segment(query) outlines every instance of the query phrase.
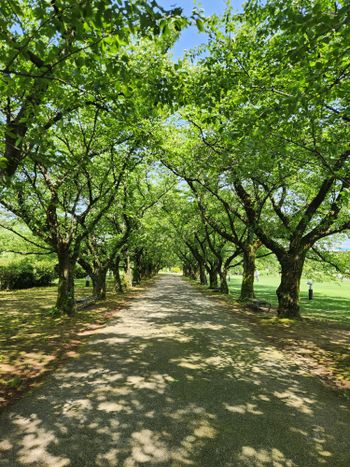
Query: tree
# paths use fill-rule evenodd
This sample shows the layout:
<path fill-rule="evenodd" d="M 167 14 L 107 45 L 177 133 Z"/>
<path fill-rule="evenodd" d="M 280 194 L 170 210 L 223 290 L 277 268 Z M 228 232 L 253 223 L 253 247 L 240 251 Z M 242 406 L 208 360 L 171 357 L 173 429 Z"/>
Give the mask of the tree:
<path fill-rule="evenodd" d="M 122 261 L 128 270 L 129 255 L 133 255 L 134 263 L 134 282 L 139 283 L 143 277 L 154 273 L 148 271 L 148 266 L 143 270 L 142 261 L 145 251 L 145 246 L 138 243 L 139 239 L 143 237 L 142 222 L 148 210 L 152 210 L 161 200 L 172 184 L 172 180 L 151 179 L 150 170 L 147 164 L 147 155 L 145 160 L 132 170 L 127 173 L 122 182 L 111 207 L 94 229 L 90 231 L 84 240 L 79 255 L 78 261 L 92 279 L 93 285 L 93 295 L 98 299 L 106 299 L 106 276 L 108 270 L 113 270 L 116 282 L 115 287 L 119 292 L 123 292 L 123 286 L 120 274 Z M 157 241 L 152 236 L 152 242 Z M 132 277 L 130 281 L 132 286 Z"/>
<path fill-rule="evenodd" d="M 123 289 L 119 273 L 121 252 L 127 243 L 133 226 L 132 219 L 122 210 L 120 216 L 111 212 L 105 215 L 94 229 L 88 233 L 82 244 L 78 258 L 78 262 L 92 279 L 93 287 L 93 297 L 100 301 L 106 299 L 106 278 L 108 270 L 114 271 L 116 280 L 116 287 L 121 293 Z"/>
<path fill-rule="evenodd" d="M 94 115 L 76 114 L 76 120 L 65 124 L 64 131 L 53 135 L 47 150 L 54 148 L 55 165 L 48 165 L 28 159 L 22 164 L 21 169 L 7 188 L 3 188 L 1 203 L 10 211 L 23 220 L 33 233 L 51 247 L 57 255 L 59 280 L 58 295 L 56 306 L 59 310 L 69 315 L 74 312 L 74 268 L 78 258 L 82 241 L 95 229 L 103 216 L 111 207 L 126 171 L 132 169 L 139 161 L 140 156 L 135 154 L 136 147 L 127 145 L 125 136 L 119 141 L 111 137 L 111 128 L 105 126 L 107 122 L 99 118 L 99 111 L 95 110 Z"/>
<path fill-rule="evenodd" d="M 255 263 L 257 252 L 261 245 L 261 241 L 257 239 L 253 229 L 249 225 L 245 213 L 241 208 L 238 198 L 226 182 L 222 167 L 214 164 L 216 154 L 214 149 L 207 146 L 202 130 L 198 135 L 199 124 L 195 123 L 191 129 L 182 127 L 180 131 L 175 127 L 166 129 L 163 144 L 163 150 L 162 163 L 179 177 L 186 181 L 192 191 L 197 203 L 202 222 L 206 229 L 207 246 L 218 262 L 212 272 L 213 288 L 217 287 L 217 273 L 221 278 L 221 289 L 228 293 L 226 277 L 232 262 L 242 254 L 243 260 L 243 276 L 240 299 L 244 301 L 254 298 L 254 283 Z M 230 253 L 223 258 L 221 253 L 226 242 L 231 242 Z M 215 238 L 218 245 L 218 234 L 222 240 L 220 249 L 215 249 L 211 238 Z M 200 269 L 204 260 L 200 261 L 198 252 L 192 251 L 193 255 L 197 257 Z M 208 230 L 213 232 L 209 235 Z"/>
<path fill-rule="evenodd" d="M 99 108 L 111 99 L 118 100 L 118 96 L 129 94 L 128 55 L 125 49 L 135 42 L 135 37 L 154 37 L 158 35 L 174 39 L 180 30 L 188 24 L 189 20 L 182 16 L 182 9 L 176 8 L 167 11 L 154 1 L 138 0 L 117 2 L 110 0 L 96 0 L 77 2 L 66 0 L 55 0 L 48 2 L 41 0 L 13 0 L 2 2 L 0 9 L 0 37 L 2 44 L 0 53 L 1 99 L 0 131 L 1 135 L 0 179 L 4 181 L 13 176 L 23 159 L 32 154 L 45 133 L 54 125 L 81 108 L 92 106 Z"/>
<path fill-rule="evenodd" d="M 82 241 L 92 233 L 107 211 L 111 208 L 123 178 L 128 170 L 129 174 L 143 159 L 153 123 L 163 111 L 163 103 L 167 104 L 167 94 L 162 87 L 154 88 L 160 76 L 164 76 L 166 90 L 174 67 L 164 58 L 163 41 L 155 42 L 141 39 L 124 51 L 124 68 L 118 68 L 119 78 L 124 78 L 126 72 L 129 79 L 128 88 L 133 90 L 131 95 L 120 95 L 112 89 L 105 104 L 76 110 L 68 116 L 63 117 L 47 130 L 31 149 L 30 156 L 23 161 L 13 179 L 2 189 L 3 205 L 23 219 L 36 236 L 40 237 L 52 247 L 58 256 L 60 276 L 57 308 L 65 313 L 70 314 L 74 311 L 74 294 L 73 271 L 78 258 Z M 150 99 L 150 88 L 154 94 Z"/>
<path fill-rule="evenodd" d="M 138 284 L 143 280 L 151 277 L 158 273 L 161 268 L 166 266 L 170 267 L 174 256 L 172 252 L 174 247 L 172 240 L 169 236 L 168 223 L 161 208 L 175 184 L 174 177 L 164 172 L 157 162 L 151 159 L 155 156 L 151 156 L 148 160 L 148 167 L 145 167 L 144 171 L 141 177 L 136 173 L 134 183 L 135 189 L 131 193 L 129 213 L 131 213 L 134 223 L 134 227 L 127 245 L 129 254 L 132 261 L 132 282 Z"/>
<path fill-rule="evenodd" d="M 248 3 L 244 13 L 235 19 L 228 11 L 224 24 L 213 24 L 209 53 L 196 67 L 187 93 L 192 99 L 183 116 L 197 128 L 199 138 L 211 151 L 211 163 L 220 175 L 222 183 L 231 185 L 245 212 L 246 222 L 261 242 L 277 256 L 282 269 L 281 282 L 277 292 L 280 316 L 299 317 L 299 293 L 300 279 L 306 255 L 318 240 L 349 229 L 349 159 L 347 110 L 348 106 L 348 68 L 345 57 L 347 31 L 344 30 L 350 6 L 326 1 L 285 3 L 280 1 L 272 1 L 262 5 L 254 1 Z"/>

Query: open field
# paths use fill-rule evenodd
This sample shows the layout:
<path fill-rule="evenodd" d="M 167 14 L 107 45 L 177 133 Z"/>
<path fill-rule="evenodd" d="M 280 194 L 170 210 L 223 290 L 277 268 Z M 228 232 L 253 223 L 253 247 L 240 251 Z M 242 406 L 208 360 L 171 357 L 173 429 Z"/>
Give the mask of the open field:
<path fill-rule="evenodd" d="M 303 278 L 301 284 L 301 310 L 302 316 L 323 319 L 335 320 L 350 325 L 350 280 L 338 281 L 331 282 L 327 281 L 323 282 L 314 281 L 313 287 L 314 291 L 314 300 L 308 300 L 308 293 L 307 278 Z M 279 284 L 279 275 L 270 276 L 261 275 L 258 282 L 255 283 L 255 289 L 257 297 L 271 302 L 273 306 L 277 306 L 276 290 Z M 240 276 L 231 275 L 229 284 L 231 293 L 235 298 L 238 297 L 241 280 Z"/>

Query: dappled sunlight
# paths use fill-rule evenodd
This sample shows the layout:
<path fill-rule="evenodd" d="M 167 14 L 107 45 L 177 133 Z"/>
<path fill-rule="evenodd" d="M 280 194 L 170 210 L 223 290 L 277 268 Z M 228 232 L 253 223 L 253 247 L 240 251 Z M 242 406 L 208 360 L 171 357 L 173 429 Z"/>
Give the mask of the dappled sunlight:
<path fill-rule="evenodd" d="M 28 385 L 54 366 L 64 355 L 74 359 L 78 355 L 73 348 L 80 344 L 80 338 L 95 333 L 109 317 L 114 314 L 125 298 L 119 295 L 111 293 L 111 283 L 109 283 L 109 298 L 104 302 L 100 302 L 93 307 L 77 313 L 74 318 L 60 317 L 54 319 L 48 312 L 55 304 L 57 293 L 57 287 L 38 287 L 30 289 L 11 291 L 0 291 L 0 405 L 4 404 L 16 394 L 24 390 Z M 91 294 L 91 288 L 83 287 L 83 280 L 77 280 L 76 295 L 80 298 Z"/>
<path fill-rule="evenodd" d="M 83 423 L 88 419 L 85 415 L 86 412 L 92 409 L 92 405 L 89 399 L 80 399 L 73 401 L 69 401 L 64 404 L 62 408 L 62 415 L 65 417 L 75 418 Z"/>
<path fill-rule="evenodd" d="M 266 465 L 280 466 L 287 467 L 292 467 L 297 465 L 291 459 L 287 459 L 281 451 L 275 448 L 270 449 L 272 450 L 262 449 L 256 449 L 252 447 L 248 446 L 243 446 L 242 451 L 239 457 L 240 465 L 245 465 L 249 466 L 253 465 L 258 467 Z"/>
<path fill-rule="evenodd" d="M 160 394 L 164 393 L 168 384 L 175 381 L 175 379 L 168 375 L 152 374 L 147 378 L 140 376 L 131 376 L 127 377 L 127 384 L 137 389 L 149 389 L 155 391 Z"/>
<path fill-rule="evenodd" d="M 114 466 L 118 465 L 118 450 L 114 448 L 111 448 L 110 450 L 105 453 L 98 454 L 96 460 L 96 465 L 100 467 L 108 465 Z"/>
<path fill-rule="evenodd" d="M 259 314 L 244 311 L 244 317 L 241 310 L 235 310 L 235 318 L 243 323 L 249 323 L 250 328 L 258 338 L 271 343 L 271 348 L 279 348 L 285 361 L 297 363 L 299 367 L 298 372 L 311 373 L 324 380 L 327 384 L 331 384 L 346 392 L 350 389 L 350 327 L 344 323 L 329 320 L 323 321 L 307 318 L 300 322 L 293 322 L 279 319 L 263 313 Z M 249 337 L 246 342 L 251 341 Z"/>
<path fill-rule="evenodd" d="M 190 357 L 186 357 L 181 359 L 173 359 L 168 363 L 174 363 L 183 368 L 198 370 L 199 369 L 205 369 L 207 368 L 208 362 L 207 361 L 203 361 L 203 359 L 201 355 L 197 354 L 198 355 L 191 355 Z"/>
<path fill-rule="evenodd" d="M 260 410 L 257 409 L 257 405 L 249 403 L 233 406 L 230 405 L 225 403 L 224 406 L 227 411 L 234 413 L 247 414 L 247 413 L 255 415 L 262 415 L 265 413 Z"/>
<path fill-rule="evenodd" d="M 4 411 L 1 417 L 0 466 L 30 465 L 36 455 L 43 466 L 70 465 L 127 466 L 150 465 L 197 466 L 274 465 L 279 466 L 331 464 L 347 467 L 344 451 L 349 439 L 350 414 L 348 404 L 313 379 L 275 347 L 258 338 L 244 323 L 234 319 L 223 305 L 218 305 L 217 300 L 206 297 L 179 279 L 162 276 L 155 287 L 137 299 L 113 321 L 85 336 L 78 356 L 67 361 L 66 365 L 49 377 L 44 385 Z"/>
<path fill-rule="evenodd" d="M 329 324 L 345 324 L 350 325 L 350 317 L 349 313 L 350 305 L 350 282 L 346 281 L 341 283 L 335 281 L 325 282 L 314 281 L 314 299 L 310 301 L 308 295 L 306 284 L 307 280 L 305 276 L 300 293 L 301 316 L 311 318 L 314 320 L 325 320 Z M 265 300 L 271 303 L 275 307 L 277 304 L 276 290 L 280 282 L 280 275 L 261 275 L 258 283 L 255 283 L 255 290 L 257 298 Z M 237 299 L 239 295 L 241 276 L 232 276 L 230 283 L 230 293 Z"/>
<path fill-rule="evenodd" d="M 139 465 L 139 463 L 150 463 L 155 464 L 169 461 L 171 457 L 166 444 L 161 438 L 170 436 L 165 433 L 159 434 L 155 433 L 150 430 L 145 429 L 138 432 L 134 432 L 131 436 L 131 454 L 125 461 L 124 465 L 127 467 L 131 467 Z"/>
<path fill-rule="evenodd" d="M 36 415 L 32 415 L 31 418 L 26 418 L 18 416 L 14 417 L 13 422 L 23 433 L 22 439 L 18 448 L 18 454 L 17 461 L 22 465 L 38 463 L 45 465 L 54 465 L 60 467 L 62 467 L 70 464 L 70 460 L 66 457 L 56 456 L 48 452 L 47 448 L 52 444 L 57 444 L 57 439 L 53 431 L 42 428 L 40 419 Z"/>
<path fill-rule="evenodd" d="M 97 406 L 97 410 L 99 410 L 103 411 L 107 413 L 115 412 L 119 412 L 126 409 L 127 407 L 125 404 L 112 402 L 102 402 Z"/>
<path fill-rule="evenodd" d="M 294 408 L 304 414 L 313 416 L 313 411 L 310 407 L 318 401 L 309 398 L 305 396 L 306 395 L 301 396 L 297 394 L 292 389 L 282 392 L 274 391 L 273 395 L 283 401 L 287 405 Z"/>

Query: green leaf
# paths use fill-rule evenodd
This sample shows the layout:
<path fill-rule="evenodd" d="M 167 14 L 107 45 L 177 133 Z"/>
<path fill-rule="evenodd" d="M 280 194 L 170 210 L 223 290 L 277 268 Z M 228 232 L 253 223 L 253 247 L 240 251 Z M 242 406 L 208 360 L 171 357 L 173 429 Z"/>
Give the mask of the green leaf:
<path fill-rule="evenodd" d="M 7 167 L 7 163 L 8 163 L 7 159 L 4 157 L 0 157 L 0 168 L 3 169 Z"/>
<path fill-rule="evenodd" d="M 200 19 L 196 19 L 196 23 L 197 27 L 200 32 L 205 32 L 204 22 Z"/>

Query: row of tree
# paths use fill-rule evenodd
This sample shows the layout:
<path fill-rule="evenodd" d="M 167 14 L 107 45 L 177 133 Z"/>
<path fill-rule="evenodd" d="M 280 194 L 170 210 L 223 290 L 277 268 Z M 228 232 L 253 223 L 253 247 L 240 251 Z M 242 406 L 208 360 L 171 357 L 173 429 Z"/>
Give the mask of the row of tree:
<path fill-rule="evenodd" d="M 2 226 L 26 241 L 30 247 L 23 253 L 55 255 L 57 259 L 58 287 L 57 310 L 69 315 L 75 311 L 74 270 L 79 263 L 93 280 L 94 297 L 105 298 L 107 270 L 114 271 L 118 290 L 123 290 L 123 282 L 136 282 L 157 272 L 163 262 L 163 248 L 157 248 L 147 229 L 147 213 L 167 192 L 172 183 L 169 179 L 155 180 L 150 135 L 156 122 L 162 120 L 176 86 L 174 65 L 165 54 L 182 28 L 200 17 L 184 18 L 181 9 L 165 10 L 155 3 L 143 0 L 125 1 L 100 0 L 76 2 L 65 0 L 44 1 L 40 0 L 11 0 L 2 2 L 0 9 L 1 116 L 0 201 L 3 208 Z M 121 268 L 125 268 L 125 280 L 120 277 Z"/>
<path fill-rule="evenodd" d="M 241 299 L 254 297 L 253 281 L 256 257 L 273 254 L 280 264 L 281 281 L 277 291 L 279 316 L 298 317 L 300 281 L 306 258 L 332 262 L 332 255 L 329 251 L 336 235 L 348 232 L 350 228 L 350 188 L 349 103 L 350 65 L 348 51 L 350 40 L 350 5 L 347 1 L 303 0 L 291 2 L 272 0 L 262 4 L 257 1 L 247 2 L 244 12 L 235 16 L 228 10 L 222 20 L 212 18 L 206 26 L 210 37 L 205 56 L 190 68 L 183 88 L 184 104 L 179 111 L 171 128 L 167 127 L 161 157 L 165 165 L 187 183 L 191 190 L 201 226 L 190 241 L 183 234 L 189 257 L 183 253 L 186 273 L 191 274 L 198 269 L 201 281 L 205 283 L 204 268 L 209 274 L 211 284 L 215 287 L 217 273 L 221 279 L 221 290 L 227 291 L 225 276 L 228 266 L 240 256 L 244 267 Z"/>
<path fill-rule="evenodd" d="M 204 20 L 197 11 L 185 19 L 180 8 L 166 11 L 152 1 L 115 2 L 110 0 L 83 2 L 10 0 L 1 6 L 0 37 L 7 40 L 1 50 L 1 124 L 0 193 L 2 206 L 16 217 L 7 219 L 6 227 L 15 230 L 14 222 L 23 221 L 37 240 L 31 245 L 57 255 L 59 276 L 58 309 L 70 315 L 74 310 L 74 269 L 77 262 L 93 277 L 95 296 L 104 297 L 106 272 L 112 270 L 121 289 L 120 267 L 123 263 L 130 283 L 130 259 L 136 282 L 174 261 L 174 254 L 181 261 L 185 274 L 206 283 L 227 293 L 227 273 L 234 266 L 243 268 L 241 300 L 254 298 L 255 259 L 274 256 L 280 264 L 281 282 L 277 290 L 279 316 L 298 317 L 300 281 L 306 259 L 331 262 L 339 271 L 344 269 L 328 250 L 335 236 L 350 230 L 349 63 L 348 59 L 350 6 L 347 1 L 314 0 L 247 2 L 243 13 L 235 16 L 229 8 L 221 19 L 215 16 Z M 183 28 L 194 22 L 209 35 L 208 45 L 176 63 L 167 54 Z"/>

